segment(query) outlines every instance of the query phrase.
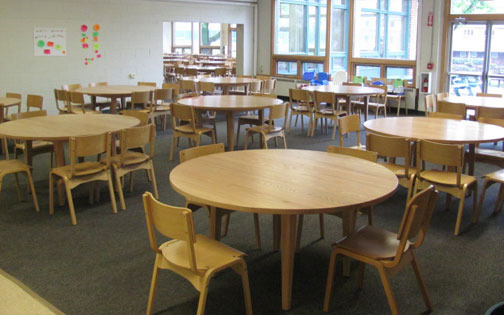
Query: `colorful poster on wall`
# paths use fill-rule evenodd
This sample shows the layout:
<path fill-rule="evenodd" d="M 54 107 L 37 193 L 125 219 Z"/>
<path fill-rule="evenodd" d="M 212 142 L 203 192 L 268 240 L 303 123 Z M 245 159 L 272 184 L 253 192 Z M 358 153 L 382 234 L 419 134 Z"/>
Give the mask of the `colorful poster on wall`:
<path fill-rule="evenodd" d="M 34 56 L 66 56 L 67 53 L 66 48 L 66 32 L 65 28 L 51 28 L 35 27 L 34 32 Z"/>
<path fill-rule="evenodd" d="M 80 26 L 81 36 L 81 40 L 82 48 L 86 50 L 90 49 L 93 51 L 96 58 L 99 59 L 103 56 L 100 52 L 99 36 L 100 26 L 99 24 L 93 24 L 91 32 L 93 44 L 90 43 L 90 39 L 88 35 L 88 26 L 84 24 Z M 84 65 L 89 65 L 96 59 L 93 57 L 86 57 L 84 60 Z"/>

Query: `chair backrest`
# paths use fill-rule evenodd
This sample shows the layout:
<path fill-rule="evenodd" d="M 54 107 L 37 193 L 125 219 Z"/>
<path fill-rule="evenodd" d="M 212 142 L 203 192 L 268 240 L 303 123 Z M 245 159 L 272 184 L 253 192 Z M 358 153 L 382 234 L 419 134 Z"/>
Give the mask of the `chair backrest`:
<path fill-rule="evenodd" d="M 179 97 L 180 91 L 180 86 L 179 84 L 171 83 L 163 83 L 162 85 L 162 89 L 173 89 L 173 98 L 177 99 Z"/>
<path fill-rule="evenodd" d="M 409 168 L 410 168 L 412 159 L 411 140 L 406 138 L 396 137 L 391 137 L 379 135 L 371 133 L 367 133 L 366 138 L 366 148 L 367 150 L 376 152 L 380 156 L 392 158 L 403 158 L 404 160 L 405 176 L 409 178 Z"/>
<path fill-rule="evenodd" d="M 333 83 L 336 85 L 340 85 L 347 81 L 347 78 L 348 76 L 346 71 L 339 70 L 341 71 L 337 71 L 333 77 Z"/>
<path fill-rule="evenodd" d="M 56 89 L 54 89 L 54 90 L 56 105 L 57 108 L 60 112 L 67 111 L 67 104 L 69 100 L 68 97 L 69 99 L 68 91 L 61 89 L 62 90 Z M 60 102 L 63 102 L 63 106 L 60 106 Z"/>
<path fill-rule="evenodd" d="M 31 94 L 27 95 L 27 111 L 30 111 L 30 108 L 35 108 L 38 110 L 42 110 L 43 104 L 43 97 L 39 95 L 34 95 Z"/>
<path fill-rule="evenodd" d="M 176 67 L 175 69 L 175 73 L 181 76 L 183 76 L 185 73 L 185 68 L 183 67 Z"/>
<path fill-rule="evenodd" d="M 90 84 L 89 82 L 89 87 L 105 86 L 108 86 L 108 82 L 91 82 Z"/>
<path fill-rule="evenodd" d="M 181 80 L 181 86 L 183 93 L 194 92 L 196 92 L 197 91 L 195 86 L 195 82 L 192 80 Z"/>
<path fill-rule="evenodd" d="M 18 93 L 15 93 L 7 92 L 6 95 L 7 98 L 13 98 L 17 99 L 22 100 L 22 95 Z"/>
<path fill-rule="evenodd" d="M 121 150 L 120 155 L 120 164 L 124 164 L 125 159 L 127 155 L 127 150 L 133 148 L 144 148 L 145 145 L 149 144 L 149 157 L 152 159 L 154 155 L 154 145 L 156 133 L 154 124 L 147 125 L 136 127 L 131 128 L 123 129 L 120 134 L 120 146 Z"/>
<path fill-rule="evenodd" d="M 175 103 L 172 103 L 170 106 L 172 121 L 172 127 L 174 130 L 177 125 L 177 121 L 189 121 L 192 128 L 193 133 L 196 129 L 195 114 L 194 109 L 192 106 L 188 106 Z"/>
<path fill-rule="evenodd" d="M 503 96 L 502 94 L 486 93 L 480 93 L 482 92 L 478 93 L 477 92 L 476 96 L 485 97 L 491 97 L 498 98 L 502 98 Z"/>
<path fill-rule="evenodd" d="M 389 81 L 385 78 L 371 78 L 371 79 L 367 81 L 367 83 L 368 85 L 379 86 L 387 85 L 387 81 Z"/>
<path fill-rule="evenodd" d="M 330 145 L 326 148 L 328 153 L 333 153 L 351 156 L 358 158 L 359 158 L 372 162 L 377 162 L 378 155 L 377 153 L 372 151 L 362 150 L 352 148 L 348 148 L 339 146 Z"/>
<path fill-rule="evenodd" d="M 254 96 L 266 97 L 273 98 L 277 98 L 277 95 L 275 94 L 262 93 L 258 93 L 253 95 Z"/>
<path fill-rule="evenodd" d="M 289 107 L 287 103 L 282 103 L 282 104 L 269 107 L 269 119 L 268 117 L 270 127 L 273 127 L 274 122 L 272 122 L 276 119 L 283 119 L 284 123 L 282 129 L 285 129 L 287 120 L 288 112 Z"/>
<path fill-rule="evenodd" d="M 315 111 L 320 111 L 321 109 L 321 104 L 326 104 L 332 108 L 334 110 L 336 106 L 336 99 L 334 94 L 330 92 L 326 92 L 314 91 L 314 101 Z"/>
<path fill-rule="evenodd" d="M 356 132 L 357 143 L 360 147 L 361 143 L 360 138 L 360 117 L 359 113 L 354 115 L 348 115 L 340 118 L 339 121 L 339 126 L 340 130 L 339 135 L 339 145 L 343 148 L 344 144 L 343 136 L 351 132 Z"/>
<path fill-rule="evenodd" d="M 434 95 L 430 94 L 427 94 L 425 97 L 425 115 L 427 116 L 429 112 L 434 112 Z"/>
<path fill-rule="evenodd" d="M 149 191 L 143 194 L 144 211 L 146 218 L 147 227 L 151 248 L 156 254 L 160 253 L 159 246 L 157 243 L 155 232 L 156 230 L 163 235 L 172 239 L 184 241 L 186 244 L 189 264 L 192 271 L 197 273 L 196 257 L 194 249 L 194 244 L 196 240 L 192 211 L 190 209 L 170 206 L 157 201 Z"/>
<path fill-rule="evenodd" d="M 410 244 L 410 248 L 414 249 L 420 247 L 424 240 L 434 209 L 438 193 L 431 184 L 429 187 L 414 195 L 406 205 L 405 211 L 398 231 L 397 238 L 400 241 L 396 251 L 396 255 L 393 261 L 389 264 L 393 266 L 398 264 L 401 260 L 406 245 L 408 241 L 416 240 Z"/>
<path fill-rule="evenodd" d="M 216 143 L 218 144 L 213 144 L 195 147 L 179 151 L 179 155 L 180 159 L 180 163 L 183 163 L 190 160 L 195 158 L 212 154 L 221 153 L 225 152 L 224 144 L 222 143 Z"/>
<path fill-rule="evenodd" d="M 210 95 L 215 93 L 215 84 L 211 82 L 202 82 L 200 81 L 197 83 L 198 87 L 198 91 L 202 94 L 206 95 Z"/>
<path fill-rule="evenodd" d="M 462 115 L 462 117 L 465 117 L 466 113 L 466 105 L 463 103 L 453 103 L 440 100 L 438 102 L 437 100 L 436 110 L 437 112 L 451 114 Z"/>
<path fill-rule="evenodd" d="M 289 89 L 289 97 L 291 105 L 294 103 L 309 103 L 311 99 L 310 96 L 310 92 L 306 90 L 298 89 Z"/>
<path fill-rule="evenodd" d="M 106 133 L 102 134 L 89 136 L 69 137 L 69 150 L 71 174 L 70 178 L 77 176 L 90 175 L 85 170 L 81 170 L 78 165 L 77 159 L 81 157 L 94 156 L 104 153 L 106 154 L 104 169 L 108 169 L 110 165 L 111 137 L 111 133 Z"/>
<path fill-rule="evenodd" d="M 160 101 L 163 103 L 167 103 L 165 102 L 173 100 L 174 90 L 173 88 L 164 88 L 162 89 L 157 89 L 154 91 L 153 100 L 155 104 L 158 104 L 159 100 Z"/>
<path fill-rule="evenodd" d="M 225 68 L 216 68 L 214 72 L 214 75 L 217 76 L 226 76 L 227 74 L 227 69 Z"/>
<path fill-rule="evenodd" d="M 156 84 L 156 82 L 138 82 L 137 85 L 140 86 L 147 86 L 154 87 L 158 86 Z"/>
<path fill-rule="evenodd" d="M 276 79 L 268 79 L 264 81 L 263 86 L 263 93 L 270 94 L 275 94 L 276 92 Z"/>
<path fill-rule="evenodd" d="M 320 81 L 324 81 L 324 80 L 328 81 L 330 79 L 330 75 L 326 72 L 318 72 L 317 76 L 317 80 Z"/>
<path fill-rule="evenodd" d="M 417 143 L 417 176 L 421 177 L 421 173 L 423 165 L 422 161 L 424 161 L 439 165 L 450 167 L 455 167 L 457 176 L 456 181 L 456 186 L 461 187 L 461 176 L 464 163 L 464 146 L 462 145 L 443 144 L 424 140 L 418 140 Z"/>
<path fill-rule="evenodd" d="M 250 83 L 249 88 L 249 93 L 263 93 L 263 81 L 261 80 L 257 80 L 259 81 L 254 81 Z"/>
<path fill-rule="evenodd" d="M 364 76 L 353 76 L 352 81 L 352 83 L 357 83 L 364 84 L 366 82 L 367 78 Z"/>
<path fill-rule="evenodd" d="M 149 115 L 148 113 L 136 110 L 122 110 L 120 113 L 120 114 L 125 116 L 134 117 L 140 120 L 140 122 L 139 126 L 144 126 L 148 124 L 149 119 Z"/>
<path fill-rule="evenodd" d="M 3 123 L 5 118 L 5 108 L 3 104 L 1 102 L 0 105 L 0 123 Z M 4 142 L 6 141 L 1 141 Z"/>
<path fill-rule="evenodd" d="M 302 78 L 305 81 L 310 81 L 314 79 L 315 77 L 315 71 L 313 70 L 311 71 L 307 71 L 303 73 Z"/>
<path fill-rule="evenodd" d="M 197 76 L 198 74 L 197 69 L 191 68 L 186 68 L 184 72 L 184 75 L 187 76 Z"/>
<path fill-rule="evenodd" d="M 76 104 L 80 106 L 81 106 L 82 111 L 84 114 L 86 110 L 85 105 L 84 94 L 79 92 L 70 91 L 69 93 L 68 91 L 69 98 L 69 102 L 67 102 L 68 110 L 70 112 L 72 112 L 72 107 L 71 109 L 72 104 Z"/>
<path fill-rule="evenodd" d="M 47 116 L 47 111 L 43 110 L 39 110 L 37 111 L 27 112 L 15 113 L 11 116 L 13 120 L 23 119 L 35 117 Z"/>
<path fill-rule="evenodd" d="M 134 109 L 135 105 L 141 104 L 144 108 L 149 109 L 151 112 L 153 109 L 153 97 L 154 91 L 142 91 L 140 92 L 133 92 L 131 95 L 131 109 Z"/>
<path fill-rule="evenodd" d="M 62 85 L 62 89 L 68 91 L 73 92 L 82 87 L 81 84 L 71 84 L 69 85 Z"/>
<path fill-rule="evenodd" d="M 479 107 L 477 111 L 477 117 L 479 121 L 479 118 L 500 119 L 504 119 L 504 108 L 488 107 Z"/>
<path fill-rule="evenodd" d="M 436 112 L 429 112 L 427 113 L 429 118 L 440 118 L 458 120 L 463 120 L 464 118 L 464 116 L 455 114 L 444 113 Z"/>
<path fill-rule="evenodd" d="M 370 86 L 377 89 L 381 89 L 383 92 L 379 94 L 374 95 L 373 97 L 375 102 L 381 104 L 386 104 L 387 100 L 387 97 L 388 87 L 385 83 L 385 85 L 368 85 Z"/>
<path fill-rule="evenodd" d="M 437 93 L 436 96 L 436 101 L 441 101 L 445 98 L 449 96 L 449 92 L 440 92 L 442 93 Z"/>
<path fill-rule="evenodd" d="M 392 85 L 394 88 L 403 87 L 404 87 L 407 81 L 399 78 L 395 78 L 397 79 L 392 79 Z"/>

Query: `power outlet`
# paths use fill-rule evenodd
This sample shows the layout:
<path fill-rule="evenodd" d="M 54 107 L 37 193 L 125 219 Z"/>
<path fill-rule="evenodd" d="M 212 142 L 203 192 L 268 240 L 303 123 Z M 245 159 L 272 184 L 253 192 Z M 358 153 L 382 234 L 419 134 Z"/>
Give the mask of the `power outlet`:
<path fill-rule="evenodd" d="M 135 79 L 135 73 L 130 73 L 129 76 L 130 79 Z"/>

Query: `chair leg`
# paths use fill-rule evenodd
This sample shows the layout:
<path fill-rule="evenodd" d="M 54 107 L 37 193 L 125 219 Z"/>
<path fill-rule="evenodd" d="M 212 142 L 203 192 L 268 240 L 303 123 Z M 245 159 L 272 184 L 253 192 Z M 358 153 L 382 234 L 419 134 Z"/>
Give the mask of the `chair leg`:
<path fill-rule="evenodd" d="M 208 292 L 208 289 L 210 277 L 207 275 L 206 274 L 203 280 L 203 284 L 201 288 L 198 306 L 197 313 L 197 315 L 203 315 L 205 310 L 206 301 Z"/>
<path fill-rule="evenodd" d="M 225 216 L 224 231 L 222 234 L 222 238 L 223 237 L 227 236 L 228 231 L 230 222 L 230 213 L 227 213 Z"/>
<path fill-rule="evenodd" d="M 494 209 L 494 212 L 492 213 L 496 213 L 500 212 L 502 205 L 502 204 L 504 200 L 504 184 L 501 184 L 499 191 L 498 200 Z M 481 213 L 481 204 L 479 210 Z"/>
<path fill-rule="evenodd" d="M 451 197 L 452 197 L 451 195 L 447 193 L 446 196 L 445 210 L 449 210 L 451 202 Z"/>
<path fill-rule="evenodd" d="M 300 114 L 302 115 L 297 115 L 299 116 L 296 118 L 296 125 L 294 126 L 297 126 L 297 118 L 300 116 L 301 120 L 301 130 L 303 133 L 304 129 L 304 115 Z"/>
<path fill-rule="evenodd" d="M 412 258 L 411 263 L 417 279 L 419 285 L 421 290 L 424 301 L 428 309 L 428 310 L 432 310 L 433 308 L 423 279 L 420 272 L 416 258 L 412 250 L 410 251 Z"/>
<path fill-rule="evenodd" d="M 284 149 L 287 149 L 287 146 L 285 133 L 283 133 L 282 137 L 283 141 Z"/>
<path fill-rule="evenodd" d="M 21 192 L 20 186 L 19 184 L 19 180 L 18 173 L 13 174 L 15 175 L 16 188 L 18 197 L 19 202 L 20 201 L 24 200 L 23 199 Z"/>
<path fill-rule="evenodd" d="M 267 141 L 266 136 L 265 134 L 261 134 L 261 139 L 263 143 L 263 147 L 264 149 L 268 149 Z"/>
<path fill-rule="evenodd" d="M 52 173 L 50 173 L 49 178 L 49 214 L 52 215 L 54 214 L 54 177 Z"/>
<path fill-rule="evenodd" d="M 73 225 L 76 225 L 77 223 L 74 206 L 71 190 L 69 187 L 67 182 L 65 180 L 65 187 L 68 203 L 71 219 Z"/>
<path fill-rule="evenodd" d="M 117 172 L 117 170 L 118 169 L 114 168 L 114 172 L 116 181 L 116 188 L 119 196 L 120 206 L 122 210 L 126 210 L 126 208 L 123 193 L 123 189 L 121 184 L 121 180 Z"/>
<path fill-rule="evenodd" d="M 112 209 L 114 214 L 117 213 L 117 207 L 114 190 L 113 186 L 112 177 L 110 171 L 110 169 L 107 173 L 107 179 L 110 197 L 111 199 Z"/>
<path fill-rule="evenodd" d="M 296 238 L 296 250 L 299 250 L 301 241 L 302 233 L 303 226 L 304 216 L 305 215 L 301 214 L 299 215 L 298 216 L 298 220 Z"/>
<path fill-rule="evenodd" d="M 178 139 L 178 137 L 172 136 L 172 140 L 170 146 L 170 153 L 169 160 L 172 161 L 173 159 L 174 148 L 176 139 Z"/>
<path fill-rule="evenodd" d="M 240 128 L 241 125 L 238 123 L 236 138 L 235 146 L 238 147 L 239 142 Z"/>
<path fill-rule="evenodd" d="M 254 220 L 254 224 L 256 241 L 257 248 L 260 249 L 262 248 L 261 244 L 260 227 L 259 221 L 259 217 L 258 213 L 254 213 L 253 216 Z"/>
<path fill-rule="evenodd" d="M 32 177 L 30 171 L 26 171 L 26 174 L 32 196 L 34 205 L 37 212 L 40 212 L 40 210 L 38 202 L 34 185 Z"/>
<path fill-rule="evenodd" d="M 338 125 L 336 120 L 334 120 L 333 132 L 332 135 L 331 139 L 334 140 L 335 140 L 335 138 L 337 127 Z"/>
<path fill-rule="evenodd" d="M 319 214 L 319 220 L 320 234 L 320 238 L 323 239 L 325 235 L 324 228 L 324 216 L 323 214 Z"/>
<path fill-rule="evenodd" d="M 454 234 L 456 236 L 458 236 L 460 232 L 460 228 L 462 219 L 464 205 L 465 201 L 465 197 L 467 189 L 467 185 L 464 185 L 460 198 L 458 211 L 455 229 Z"/>
<path fill-rule="evenodd" d="M 246 315 L 252 315 L 253 313 L 252 308 L 252 304 L 250 290 L 248 275 L 248 272 L 246 262 L 242 259 L 240 262 L 241 270 L 240 275 L 241 273 L 243 291 L 245 306 L 246 311 Z"/>
<path fill-rule="evenodd" d="M 326 287 L 324 302 L 323 311 L 325 312 L 329 312 L 330 304 L 332 297 L 333 286 L 335 269 L 337 257 L 337 253 L 333 250 L 331 254 L 328 272 Z"/>
<path fill-rule="evenodd" d="M 487 188 L 493 184 L 495 182 L 490 181 L 486 177 L 484 182 L 479 202 L 479 209 L 482 209 L 484 199 Z M 494 214 L 496 212 L 498 204 L 502 196 L 501 192 L 502 192 L 504 186 L 502 183 L 501 185 L 497 199 L 496 205 L 494 210 Z"/>
<path fill-rule="evenodd" d="M 132 171 L 130 172 L 129 183 L 129 189 L 130 193 L 133 192 L 134 184 L 134 172 Z"/>
<path fill-rule="evenodd" d="M 247 150 L 249 137 L 249 132 L 247 129 L 245 136 L 244 150 Z"/>
<path fill-rule="evenodd" d="M 478 221 L 481 210 L 482 209 L 478 207 L 477 199 L 478 201 L 477 194 L 478 191 L 477 186 L 477 182 L 478 181 L 474 182 L 472 186 L 473 194 L 473 216 L 472 221 L 473 223 L 477 223 Z"/>
<path fill-rule="evenodd" d="M 386 271 L 383 266 L 380 266 L 376 268 L 378 268 L 381 280 L 382 280 L 382 284 L 384 288 L 387 298 L 390 307 L 393 315 L 397 315 L 399 314 L 396 301 L 390 285 L 390 281 Z"/>
<path fill-rule="evenodd" d="M 287 132 L 290 132 L 292 121 L 292 117 L 293 113 L 291 109 L 289 117 L 289 122 Z"/>
<path fill-rule="evenodd" d="M 148 315 L 152 314 L 152 311 L 157 284 L 158 278 L 158 271 L 159 271 L 158 267 L 158 263 L 162 258 L 160 254 L 156 254 L 156 260 L 154 266 L 149 293 L 148 301 L 147 305 L 146 314 Z"/>
<path fill-rule="evenodd" d="M 154 195 L 156 199 L 159 199 L 158 189 L 156 180 L 155 175 L 155 173 L 153 163 L 154 162 L 150 161 L 151 167 L 149 171 L 150 175 L 152 179 L 152 184 Z"/>

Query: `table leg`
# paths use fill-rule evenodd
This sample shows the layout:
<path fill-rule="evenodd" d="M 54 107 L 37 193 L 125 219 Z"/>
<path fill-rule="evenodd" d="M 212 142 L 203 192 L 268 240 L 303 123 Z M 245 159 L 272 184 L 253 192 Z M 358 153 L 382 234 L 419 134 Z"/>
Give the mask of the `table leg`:
<path fill-rule="evenodd" d="M 280 215 L 273 215 L 273 250 L 278 251 L 280 248 L 280 237 L 281 233 L 280 228 Z"/>
<path fill-rule="evenodd" d="M 91 103 L 93 107 L 92 110 L 96 110 L 97 105 L 96 104 L 96 96 L 91 96 Z"/>
<path fill-rule="evenodd" d="M 56 167 L 60 167 L 65 165 L 65 164 L 64 141 L 54 141 L 55 166 Z M 62 180 L 58 180 L 57 184 L 58 188 L 58 204 L 62 207 L 65 203 L 65 190 L 63 186 L 64 185 Z"/>
<path fill-rule="evenodd" d="M 296 241 L 296 229 L 297 215 L 281 215 L 281 257 L 282 279 L 282 310 L 291 310 L 292 290 L 294 262 L 294 257 Z"/>
<path fill-rule="evenodd" d="M 367 97 L 364 97 L 365 113 L 365 121 L 369 120 L 368 119 L 368 110 L 369 96 L 365 96 Z"/>
<path fill-rule="evenodd" d="M 233 151 L 234 149 L 234 115 L 232 111 L 228 111 L 226 112 L 227 126 L 227 133 L 228 147 L 228 151 Z"/>
<path fill-rule="evenodd" d="M 228 95 L 229 93 L 229 87 L 226 85 L 222 85 L 222 95 Z"/>
<path fill-rule="evenodd" d="M 357 209 L 349 209 L 344 212 L 343 217 L 343 236 L 347 236 L 355 230 L 356 219 Z M 350 261 L 348 258 L 344 258 L 343 263 L 343 275 L 347 277 L 350 276 Z"/>
<path fill-rule="evenodd" d="M 31 168 L 33 167 L 32 163 L 33 153 L 33 144 L 32 140 L 26 140 L 25 143 L 26 148 L 25 149 L 24 160 L 25 164 L 27 164 Z"/>
<path fill-rule="evenodd" d="M 113 97 L 111 97 L 110 113 L 113 114 L 115 114 L 117 111 L 117 98 Z"/>
<path fill-rule="evenodd" d="M 467 155 L 466 156 L 468 159 L 469 164 L 469 168 L 468 171 L 469 175 L 473 176 L 474 174 L 475 155 L 475 144 L 469 144 L 469 151 Z"/>
<path fill-rule="evenodd" d="M 121 97 L 120 102 L 121 102 L 120 104 L 120 108 L 122 109 L 126 109 L 126 97 Z"/>
<path fill-rule="evenodd" d="M 210 234 L 211 238 L 220 241 L 221 221 L 221 219 L 217 212 L 218 212 L 217 208 L 211 206 L 210 209 Z"/>

